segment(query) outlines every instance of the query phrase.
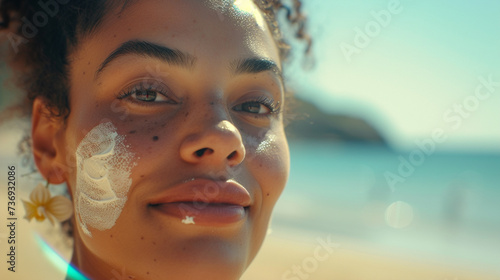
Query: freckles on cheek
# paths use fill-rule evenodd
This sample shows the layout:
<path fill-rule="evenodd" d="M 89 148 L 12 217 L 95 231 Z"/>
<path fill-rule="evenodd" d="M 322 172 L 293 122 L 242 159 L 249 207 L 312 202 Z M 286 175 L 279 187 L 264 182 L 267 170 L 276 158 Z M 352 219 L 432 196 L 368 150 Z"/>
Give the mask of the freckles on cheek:
<path fill-rule="evenodd" d="M 253 151 L 255 157 L 257 157 L 263 161 L 267 163 L 271 162 L 271 163 L 280 165 L 281 167 L 283 162 L 284 163 L 288 161 L 288 151 L 286 143 L 281 140 L 277 135 L 273 134 L 268 134 L 263 137 L 264 138 L 258 139 L 254 137 L 250 137 L 248 144 L 249 148 Z"/>
<path fill-rule="evenodd" d="M 251 152 L 249 156 L 249 160 L 256 161 L 258 165 L 257 165 L 262 174 L 266 174 L 266 181 L 271 181 L 276 186 L 284 187 L 285 184 L 288 177 L 289 167 L 289 158 L 287 145 L 285 140 L 274 134 L 269 134 L 260 139 L 250 137 L 247 145 Z"/>
<path fill-rule="evenodd" d="M 116 128 L 111 122 L 105 122 L 98 125 L 88 132 L 78 146 L 76 152 L 77 175 L 75 193 L 75 205 L 76 219 L 84 233 L 90 237 L 92 236 L 89 227 L 99 230 L 106 230 L 112 228 L 120 215 L 127 199 L 127 194 L 133 180 L 130 177 L 132 168 L 135 164 L 133 162 L 134 154 L 128 150 L 128 146 L 124 143 L 125 137 L 117 133 Z"/>

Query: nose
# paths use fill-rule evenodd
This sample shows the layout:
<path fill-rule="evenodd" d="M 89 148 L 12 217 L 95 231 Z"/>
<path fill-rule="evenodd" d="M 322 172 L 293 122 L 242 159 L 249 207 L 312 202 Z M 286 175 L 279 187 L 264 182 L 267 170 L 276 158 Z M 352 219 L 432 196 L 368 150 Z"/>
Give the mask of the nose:
<path fill-rule="evenodd" d="M 197 164 L 198 163 L 205 163 L 213 165 L 226 165 L 231 167 L 239 164 L 243 161 L 246 152 L 243 144 L 241 135 L 236 127 L 231 122 L 224 120 L 209 128 L 204 129 L 199 133 L 192 134 L 186 137 L 181 144 L 180 151 L 180 155 L 183 160 L 189 163 Z"/>

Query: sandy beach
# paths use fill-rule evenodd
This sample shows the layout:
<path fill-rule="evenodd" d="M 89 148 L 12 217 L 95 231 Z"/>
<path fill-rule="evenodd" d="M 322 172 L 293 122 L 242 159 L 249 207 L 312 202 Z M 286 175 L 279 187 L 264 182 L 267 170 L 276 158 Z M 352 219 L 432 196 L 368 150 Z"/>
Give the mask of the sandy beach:
<path fill-rule="evenodd" d="M 475 270 L 465 267 L 439 265 L 435 263 L 391 257 L 371 252 L 367 253 L 357 244 L 351 244 L 344 240 L 336 248 L 333 244 L 330 251 L 324 248 L 321 243 L 313 239 L 309 242 L 304 241 L 305 238 L 297 235 L 279 236 L 271 234 L 266 240 L 260 252 L 241 280 L 295 280 L 299 279 L 324 280 L 465 280 L 499 280 L 500 276 L 483 271 Z M 61 258 L 56 258 L 41 247 L 37 240 L 36 234 L 34 229 L 44 231 L 44 237 L 56 236 L 56 229 L 38 225 L 34 228 L 25 223 L 21 223 L 18 239 L 20 245 L 17 252 L 16 273 L 9 272 L 4 265 L 0 273 L 0 278 L 12 280 L 37 279 L 64 279 L 66 267 Z M 55 245 L 64 258 L 68 259 L 71 253 L 59 240 Z M 328 237 L 318 237 L 327 243 Z M 2 254 L 6 253 L 2 249 Z"/>
<path fill-rule="evenodd" d="M 347 234 L 330 237 L 328 234 L 314 232 L 305 224 L 297 224 L 289 229 L 273 225 L 273 231 L 266 239 L 258 255 L 241 280 L 302 280 L 306 279 L 331 280 L 482 280 L 500 280 L 500 271 L 489 271 L 473 264 L 446 262 L 439 263 L 434 259 L 419 258 L 404 250 L 398 255 L 380 251 L 359 239 L 349 239 Z M 19 206 L 16 216 L 18 218 L 15 231 L 16 243 L 16 273 L 8 270 L 9 264 L 5 262 L 9 247 L 7 243 L 9 233 L 3 225 L 0 231 L 0 252 L 4 260 L 0 272 L 0 279 L 18 280 L 33 279 L 48 279 L 55 280 L 64 279 L 71 252 L 67 243 L 61 241 L 59 229 L 51 227 L 49 223 L 29 223 L 23 219 L 24 209 Z M 2 166 L 13 164 L 19 166 L 19 159 L 13 155 L 15 149 L 7 150 L 5 147 L 13 147 L 16 140 L 11 138 L 9 144 L 6 140 L 2 153 L 7 156 L 1 159 Z M 29 196 L 28 188 L 22 187 L 17 194 L 18 200 Z M 56 256 L 53 251 L 41 245 L 39 237 L 43 239 L 63 257 Z M 28 177 L 19 177 L 20 185 L 25 186 L 33 184 Z M 0 194 L 0 205 L 7 205 L 6 191 Z M 489 235 L 493 237 L 488 243 L 492 249 L 497 236 L 491 231 Z M 7 211 L 0 211 L 0 219 L 7 221 Z M 2 172 L 0 179 L 4 183 L 6 173 Z M 376 233 L 372 231 L 366 231 L 367 237 Z M 432 245 L 427 244 L 422 250 L 428 250 Z M 411 240 L 418 240 L 419 235 Z M 115 280 L 120 278 L 118 272 Z M 294 208 L 282 208 L 288 210 Z M 472 235 L 477 237 L 483 235 Z"/>
<path fill-rule="evenodd" d="M 244 275 L 240 280 L 283 280 L 287 279 L 336 280 L 496 280 L 500 279 L 500 275 L 458 266 L 446 266 L 424 261 L 419 261 L 385 256 L 371 252 L 367 253 L 357 245 L 344 241 L 323 261 L 313 261 L 315 249 L 320 245 L 316 242 L 303 242 L 281 237 L 270 235 L 266 240 L 258 256 Z M 292 270 L 294 266 L 300 267 L 300 272 L 294 274 Z M 346 248 L 352 247 L 357 249 Z"/>

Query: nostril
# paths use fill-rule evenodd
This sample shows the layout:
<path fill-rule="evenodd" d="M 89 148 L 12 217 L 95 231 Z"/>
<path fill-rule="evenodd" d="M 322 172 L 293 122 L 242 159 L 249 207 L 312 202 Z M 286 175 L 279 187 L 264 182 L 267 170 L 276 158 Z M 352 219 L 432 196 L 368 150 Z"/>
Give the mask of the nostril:
<path fill-rule="evenodd" d="M 195 152 L 195 154 L 199 157 L 201 157 L 204 153 L 207 148 L 202 148 L 204 149 L 200 149 Z"/>
<path fill-rule="evenodd" d="M 226 158 L 230 160 L 230 159 L 234 158 L 237 152 L 235 151 L 233 151 L 233 152 Z"/>
<path fill-rule="evenodd" d="M 194 153 L 199 157 L 202 157 L 204 154 L 209 155 L 213 153 L 213 150 L 209 148 L 203 148 L 198 150 Z"/>

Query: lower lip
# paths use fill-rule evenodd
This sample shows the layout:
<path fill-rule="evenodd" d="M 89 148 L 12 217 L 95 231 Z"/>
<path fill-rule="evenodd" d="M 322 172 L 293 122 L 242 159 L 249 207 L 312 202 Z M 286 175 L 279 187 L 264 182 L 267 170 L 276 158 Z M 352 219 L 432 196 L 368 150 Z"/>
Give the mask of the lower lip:
<path fill-rule="evenodd" d="M 179 221 L 188 225 L 193 225 L 187 217 L 192 217 L 193 219 L 194 225 L 219 226 L 234 224 L 244 219 L 246 215 L 245 207 L 239 205 L 225 204 L 209 204 L 189 202 L 176 202 L 174 203 L 169 203 L 152 206 L 162 213 L 179 219 Z"/>

